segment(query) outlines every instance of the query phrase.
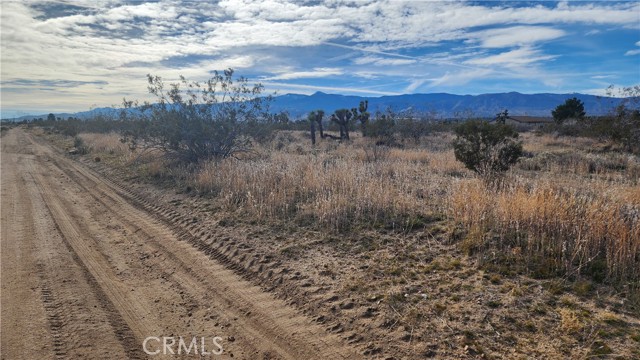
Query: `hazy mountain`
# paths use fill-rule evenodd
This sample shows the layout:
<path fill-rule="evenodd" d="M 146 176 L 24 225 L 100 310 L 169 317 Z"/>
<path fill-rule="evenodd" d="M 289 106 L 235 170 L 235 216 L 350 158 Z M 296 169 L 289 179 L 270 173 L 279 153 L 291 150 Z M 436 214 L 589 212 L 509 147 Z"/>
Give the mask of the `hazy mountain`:
<path fill-rule="evenodd" d="M 317 92 L 311 95 L 287 94 L 275 97 L 271 107 L 274 112 L 287 110 L 293 119 L 305 116 L 308 112 L 322 108 L 326 113 L 330 113 L 339 108 L 356 108 L 361 100 L 369 100 L 369 111 L 373 113 L 377 110 L 383 111 L 389 108 L 395 111 L 413 110 L 421 112 L 432 112 L 441 117 L 455 117 L 463 115 L 470 115 L 482 117 L 491 117 L 505 109 L 512 115 L 551 116 L 551 111 L 557 106 L 569 98 L 576 97 L 584 102 L 587 115 L 598 115 L 605 114 L 621 101 L 621 99 L 600 97 L 596 96 L 576 93 L 572 94 L 553 94 L 549 93 L 535 94 L 523 94 L 515 92 L 474 95 L 458 95 L 443 93 L 421 94 L 410 94 L 393 96 L 371 97 L 350 96 Z M 71 116 L 82 118 L 87 118 L 101 115 L 117 117 L 120 110 L 112 108 L 98 108 L 90 111 L 80 112 L 73 114 L 56 114 L 56 116 L 64 118 Z M 24 116 L 15 120 L 20 120 L 38 118 L 46 118 L 48 114 Z"/>
<path fill-rule="evenodd" d="M 551 111 L 557 106 L 569 98 L 576 97 L 584 102 L 587 115 L 598 115 L 606 113 L 614 106 L 619 103 L 621 99 L 605 98 L 583 94 L 523 94 L 515 92 L 477 95 L 456 95 L 444 93 L 420 94 L 374 97 L 346 96 L 317 92 L 311 95 L 287 94 L 275 98 L 272 108 L 277 111 L 283 110 L 288 111 L 293 117 L 302 116 L 312 110 L 321 109 L 328 113 L 340 108 L 348 108 L 357 107 L 361 100 L 369 100 L 369 112 L 390 108 L 396 111 L 409 110 L 434 112 L 440 117 L 454 117 L 461 114 L 470 114 L 483 117 L 492 116 L 507 108 L 511 115 L 551 116 Z"/>

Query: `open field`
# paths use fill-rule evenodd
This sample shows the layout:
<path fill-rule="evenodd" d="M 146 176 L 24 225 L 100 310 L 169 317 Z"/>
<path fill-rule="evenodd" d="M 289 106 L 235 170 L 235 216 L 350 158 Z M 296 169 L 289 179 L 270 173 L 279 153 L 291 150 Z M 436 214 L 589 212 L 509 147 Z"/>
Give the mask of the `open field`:
<path fill-rule="evenodd" d="M 640 359 L 640 0 L 521 1 L 421 0 L 350 1 L 36 0 L 0 0 L 0 360 L 64 359 L 419 360 Z"/>
<path fill-rule="evenodd" d="M 10 328 L 35 340 L 39 330 L 70 341 L 38 339 L 46 350 L 85 354 L 95 351 L 78 334 L 105 331 L 104 345 L 111 344 L 124 356 L 140 356 L 143 334 L 222 334 L 224 347 L 237 358 L 336 358 L 325 350 L 347 357 L 392 358 L 532 358 L 640 357 L 640 319 L 638 285 L 640 262 L 640 161 L 637 156 L 614 151 L 593 140 L 524 133 L 525 158 L 508 173 L 501 186 L 488 186 L 454 160 L 450 133 L 435 134 L 399 147 L 375 146 L 370 139 L 357 137 L 349 143 L 326 140 L 313 149 L 302 132 L 283 131 L 241 159 L 230 159 L 191 166 L 170 163 L 156 153 L 133 152 L 114 134 L 80 133 L 89 153 L 70 157 L 59 152 L 73 147 L 73 138 L 16 129 L 3 137 L 3 334 Z M 39 314 L 29 329 L 15 321 L 21 315 L 6 308 Z M 47 263 L 47 253 L 70 257 L 68 269 Z M 3 351 L 21 351 L 29 342 L 8 341 L 3 335 Z M 96 307 L 79 308 L 73 299 L 79 296 L 93 297 Z M 70 309 L 71 316 L 48 304 L 42 292 L 55 294 L 56 308 Z M 25 262 L 9 261 L 18 253 L 31 255 Z M 46 240 L 47 221 L 58 235 Z M 62 280 L 71 278 L 85 282 L 72 287 Z M 79 323 L 79 317 L 93 319 L 90 327 Z M 7 285 L 23 297 L 6 294 Z M 56 317 L 69 316 L 58 327 Z M 13 221 L 21 213 L 25 223 Z M 32 225 L 29 218 L 45 219 Z"/>

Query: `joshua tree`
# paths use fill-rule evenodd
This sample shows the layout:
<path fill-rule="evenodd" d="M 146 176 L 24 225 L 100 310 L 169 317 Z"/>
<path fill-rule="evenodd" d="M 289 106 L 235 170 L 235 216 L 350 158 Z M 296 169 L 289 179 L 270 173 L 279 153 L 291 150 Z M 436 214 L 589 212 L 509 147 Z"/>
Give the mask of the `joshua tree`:
<path fill-rule="evenodd" d="M 315 131 L 316 127 L 315 126 L 317 122 L 319 129 L 321 138 L 324 138 L 324 136 L 322 124 L 322 120 L 324 116 L 324 111 L 322 110 L 315 110 L 317 111 L 313 111 L 308 115 L 308 119 L 310 123 L 311 131 L 311 136 L 312 144 L 315 145 L 316 141 Z"/>
<path fill-rule="evenodd" d="M 496 115 L 496 123 L 502 124 L 506 124 L 506 120 L 509 118 L 508 111 L 506 108 L 505 110 L 501 112 Z"/>
<path fill-rule="evenodd" d="M 340 139 L 350 140 L 348 127 L 350 119 L 353 117 L 353 113 L 348 109 L 337 109 L 331 116 L 331 121 L 335 122 L 339 125 L 340 133 Z"/>
<path fill-rule="evenodd" d="M 353 118 L 358 120 L 361 125 L 362 136 L 366 136 L 366 127 L 369 121 L 370 115 L 367 111 L 368 105 L 368 100 L 364 100 L 359 103 L 359 108 L 352 108 Z"/>

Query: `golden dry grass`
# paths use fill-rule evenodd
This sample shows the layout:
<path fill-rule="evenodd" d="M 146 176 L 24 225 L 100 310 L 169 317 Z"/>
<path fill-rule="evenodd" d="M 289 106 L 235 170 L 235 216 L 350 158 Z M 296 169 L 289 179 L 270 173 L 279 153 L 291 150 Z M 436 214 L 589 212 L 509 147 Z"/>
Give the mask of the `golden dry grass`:
<path fill-rule="evenodd" d="M 240 206 L 260 218 L 278 217 L 288 219 L 295 217 L 309 219 L 318 224 L 334 230 L 343 230 L 355 224 L 388 225 L 406 226 L 405 222 L 415 218 L 428 216 L 436 204 L 437 192 L 446 185 L 437 178 L 428 178 L 428 167 L 422 162 L 390 160 L 366 161 L 366 157 L 359 152 L 345 153 L 338 149 L 332 152 L 309 154 L 274 153 L 266 158 L 239 161 L 231 159 L 205 164 L 195 176 L 195 184 L 200 191 L 217 193 L 227 206 L 236 207 Z"/>
<path fill-rule="evenodd" d="M 587 190 L 578 186 L 557 185 L 550 179 L 531 180 L 520 177 L 510 178 L 509 185 L 499 190 L 487 188 L 483 183 L 475 179 L 457 182 L 450 194 L 449 216 L 455 221 L 483 235 L 487 243 L 492 236 L 498 239 L 498 246 L 504 249 L 516 249 L 523 253 L 525 259 L 545 259 L 544 265 L 551 267 L 550 271 L 559 270 L 565 273 L 574 274 L 595 259 L 605 257 L 609 275 L 621 279 L 631 279 L 640 277 L 640 263 L 638 259 L 640 252 L 640 204 L 637 200 L 640 190 L 637 186 L 592 184 Z"/>
<path fill-rule="evenodd" d="M 606 276 L 617 279 L 639 280 L 640 273 L 640 159 L 635 155 L 600 151 L 601 145 L 591 139 L 561 138 L 528 134 L 523 135 L 525 149 L 531 154 L 509 173 L 502 187 L 488 187 L 456 161 L 450 146 L 452 134 L 439 134 L 423 139 L 421 144 L 398 148 L 374 146 L 371 140 L 357 136 L 348 144 L 325 140 L 320 141 L 316 148 L 311 148 L 308 140 L 300 132 L 280 132 L 272 143 L 258 148 L 255 155 L 241 160 L 229 159 L 204 163 L 191 175 L 192 186 L 201 192 L 214 194 L 228 210 L 241 210 L 258 219 L 292 221 L 337 232 L 365 227 L 381 227 L 405 230 L 436 216 L 445 217 L 467 232 L 465 247 L 478 250 L 494 247 L 516 255 L 524 262 L 537 262 L 553 271 L 571 274 L 586 270 L 595 259 L 606 260 Z M 83 139 L 93 150 L 118 154 L 130 160 L 134 156 L 116 135 L 82 134 Z M 147 164 L 150 173 L 160 175 L 170 173 L 160 161 Z"/>
<path fill-rule="evenodd" d="M 102 153 L 111 153 L 117 155 L 127 155 L 130 153 L 128 145 L 120 141 L 122 137 L 116 133 L 101 134 L 97 133 L 83 133 L 78 136 L 93 150 Z"/>

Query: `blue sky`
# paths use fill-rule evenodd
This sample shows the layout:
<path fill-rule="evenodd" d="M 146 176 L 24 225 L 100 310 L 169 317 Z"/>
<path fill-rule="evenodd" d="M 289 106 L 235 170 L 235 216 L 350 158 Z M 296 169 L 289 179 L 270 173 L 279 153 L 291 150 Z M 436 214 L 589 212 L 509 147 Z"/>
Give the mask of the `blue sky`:
<path fill-rule="evenodd" d="M 1 102 L 3 118 L 52 112 L 73 112 L 120 104 L 123 97 L 146 100 L 146 74 L 159 75 L 169 82 L 182 75 L 192 80 L 206 80 L 212 71 L 232 67 L 239 74 L 264 84 L 269 92 L 310 94 L 317 91 L 374 96 L 408 93 L 450 92 L 458 95 L 516 91 L 524 93 L 553 92 L 603 94 L 608 85 L 625 86 L 640 84 L 640 1 L 302 1 L 128 1 L 106 0 L 50 1 L 2 1 L 1 5 Z"/>

